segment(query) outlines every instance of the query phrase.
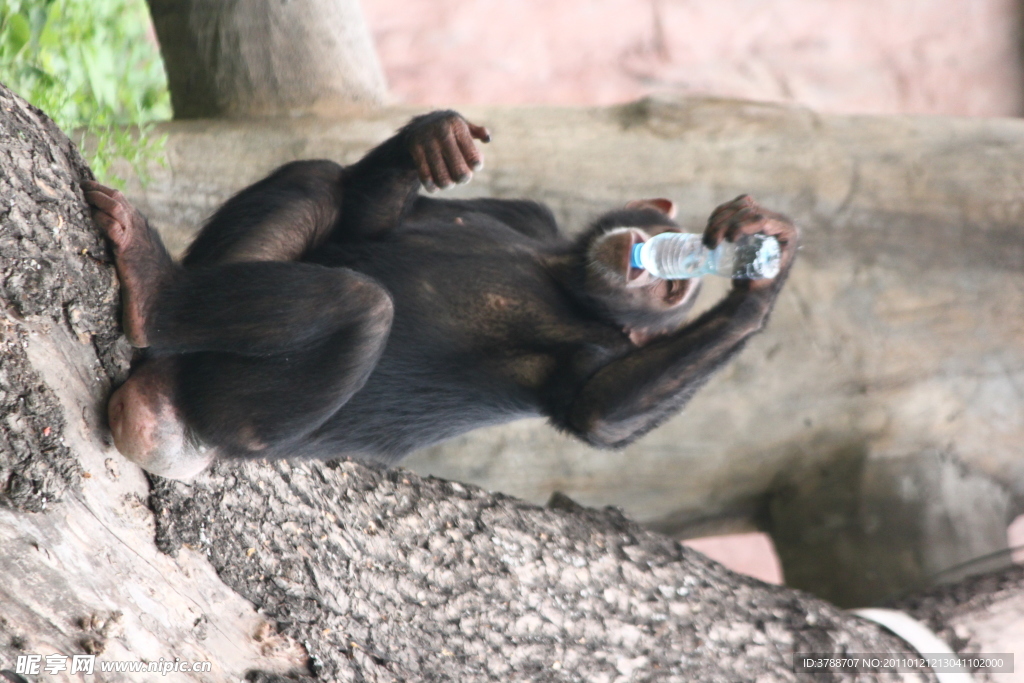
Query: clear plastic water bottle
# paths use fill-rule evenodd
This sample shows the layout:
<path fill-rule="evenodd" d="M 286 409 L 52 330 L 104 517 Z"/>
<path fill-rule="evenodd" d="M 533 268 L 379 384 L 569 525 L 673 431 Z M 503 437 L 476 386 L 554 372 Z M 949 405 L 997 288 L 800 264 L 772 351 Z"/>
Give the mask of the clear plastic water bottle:
<path fill-rule="evenodd" d="M 702 236 L 698 234 L 665 232 L 655 236 L 644 243 L 634 245 L 631 257 L 631 266 L 646 270 L 654 276 L 663 279 L 686 279 L 711 274 L 734 278 L 751 279 L 765 279 L 777 276 L 781 266 L 781 248 L 775 237 L 760 234 L 746 235 L 732 243 L 723 241 L 715 250 L 708 250 L 702 243 Z"/>

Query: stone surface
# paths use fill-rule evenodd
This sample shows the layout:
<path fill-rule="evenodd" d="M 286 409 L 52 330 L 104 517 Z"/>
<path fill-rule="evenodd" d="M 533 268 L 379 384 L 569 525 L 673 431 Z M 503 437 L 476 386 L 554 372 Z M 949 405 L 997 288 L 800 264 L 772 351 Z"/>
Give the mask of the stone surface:
<path fill-rule="evenodd" d="M 1011 562 L 1008 553 L 997 552 L 1006 548 L 1006 529 L 1013 507 L 1007 491 L 992 479 L 971 470 L 949 453 L 924 451 L 916 456 L 880 457 L 865 453 L 860 457 L 845 454 L 828 463 L 815 462 L 790 474 L 788 483 L 779 487 L 769 499 L 769 523 L 788 585 L 812 588 L 816 594 L 842 606 L 871 605 L 933 583 L 954 582 L 966 576 L 1005 567 Z"/>
<path fill-rule="evenodd" d="M 362 0 L 394 99 L 409 104 L 449 106 L 453 104 L 613 104 L 660 92 L 724 96 L 797 103 L 832 113 L 900 113 L 1005 116 L 1022 114 L 1024 82 L 1019 35 L 1019 9 L 1016 0 L 724 0 L 440 0 L 427 4 L 388 0 Z"/>
<path fill-rule="evenodd" d="M 694 398 L 682 415 L 623 452 L 593 451 L 534 420 L 478 432 L 412 456 L 408 467 L 542 502 L 556 489 L 590 505 L 615 504 L 656 528 L 686 536 L 763 527 L 793 538 L 771 517 L 770 501 L 813 469 L 865 458 L 912 462 L 926 453 L 942 453 L 1004 493 L 1007 509 L 948 510 L 964 528 L 1004 528 L 1024 500 L 1024 461 L 1018 454 L 1024 435 L 1024 299 L 1021 182 L 1024 172 L 1024 122 L 927 117 L 856 117 L 819 115 L 804 109 L 727 100 L 653 100 L 607 109 L 475 109 L 467 113 L 493 130 L 485 171 L 450 196 L 528 197 L 547 202 L 568 230 L 576 230 L 601 211 L 638 197 L 667 196 L 679 203 L 681 223 L 698 231 L 715 205 L 744 192 L 794 217 L 804 230 L 804 250 L 766 331 Z M 244 125 L 205 122 L 167 124 L 169 168 L 154 170 L 155 184 L 130 193 L 174 245 L 183 246 L 201 220 L 229 195 L 286 160 L 322 156 L 350 163 L 400 125 L 410 113 L 392 110 L 354 121 L 269 121 Z M 921 548 L 913 569 L 915 581 L 942 569 L 950 550 Z M 708 283 L 702 302 L 712 301 L 723 283 Z"/>

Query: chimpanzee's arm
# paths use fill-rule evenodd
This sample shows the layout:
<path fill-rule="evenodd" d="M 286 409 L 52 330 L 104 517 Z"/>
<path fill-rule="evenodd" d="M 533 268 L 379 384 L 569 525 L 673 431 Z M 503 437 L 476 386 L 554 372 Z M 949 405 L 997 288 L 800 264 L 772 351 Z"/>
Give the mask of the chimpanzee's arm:
<path fill-rule="evenodd" d="M 764 210 L 745 196 L 718 208 L 711 218 L 703 241 L 712 248 L 725 239 L 733 240 L 742 234 L 761 233 L 775 235 L 782 248 L 782 266 L 779 276 L 770 280 L 741 280 L 736 282 L 730 294 L 706 313 L 674 334 L 657 339 L 605 365 L 587 380 L 563 416 L 555 416 L 557 422 L 593 445 L 613 447 L 623 446 L 646 433 L 677 412 L 714 372 L 739 351 L 748 339 L 763 327 L 792 265 L 798 240 L 797 230 L 785 217 Z"/>
<path fill-rule="evenodd" d="M 444 187 L 467 180 L 483 160 L 472 139 L 489 140 L 486 129 L 470 124 L 455 112 L 445 111 L 419 116 L 353 166 L 345 168 L 329 160 L 299 161 L 284 165 L 265 178 L 235 195 L 216 212 L 193 243 L 183 262 L 187 267 L 242 261 L 298 261 L 327 239 L 342 242 L 371 238 L 396 226 L 409 208 L 421 183 L 431 187 Z"/>
<path fill-rule="evenodd" d="M 468 181 L 482 165 L 482 156 L 472 140 L 490 141 L 489 134 L 484 128 L 471 124 L 454 111 L 437 111 L 414 118 L 394 136 L 372 150 L 361 160 L 346 170 L 342 213 L 332 239 L 343 241 L 376 236 L 395 227 L 411 209 L 421 184 L 430 191 Z"/>
<path fill-rule="evenodd" d="M 243 261 L 298 261 L 308 249 L 325 238 L 336 221 L 340 204 L 343 167 L 329 160 L 295 161 L 280 167 L 267 177 L 237 193 L 215 212 L 194 240 L 183 260 L 183 265 L 191 267 Z"/>
<path fill-rule="evenodd" d="M 656 340 L 604 366 L 588 380 L 571 405 L 563 425 L 593 445 L 609 447 L 623 446 L 645 434 L 679 411 L 715 371 L 742 349 L 747 339 L 762 328 L 771 309 L 772 299 L 735 290 L 721 302 L 674 335 Z"/>

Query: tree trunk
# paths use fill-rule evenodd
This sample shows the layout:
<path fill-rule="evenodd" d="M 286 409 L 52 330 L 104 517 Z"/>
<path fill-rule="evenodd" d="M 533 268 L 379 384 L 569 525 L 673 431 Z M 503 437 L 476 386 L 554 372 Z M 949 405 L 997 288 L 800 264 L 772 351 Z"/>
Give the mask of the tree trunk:
<path fill-rule="evenodd" d="M 102 406 L 112 384 L 125 376 L 129 355 L 116 324 L 116 281 L 108 253 L 88 218 L 77 184 L 89 174 L 71 144 L 41 113 L 0 87 L 0 193 L 5 199 L 0 245 L 3 307 L 0 466 L 0 669 L 12 670 L 19 654 L 96 654 L 98 661 L 211 661 L 211 674 L 177 675 L 160 680 L 272 680 L 277 675 L 333 681 L 455 680 L 645 681 L 798 680 L 791 661 L 795 652 L 905 652 L 908 646 L 882 629 L 805 594 L 738 576 L 669 538 L 642 529 L 613 509 L 585 509 L 559 498 L 544 508 L 461 484 L 348 462 L 219 464 L 189 484 L 149 479 L 106 444 Z M 1008 574 L 994 593 L 1001 604 L 1020 599 L 1024 578 Z M 951 624 L 936 597 L 918 614 L 940 629 Z M 94 681 L 138 681 L 140 676 L 97 671 Z M 962 628 L 957 633 L 963 648 L 985 648 Z M 66 671 L 46 680 L 72 680 Z"/>
<path fill-rule="evenodd" d="M 370 34 L 357 0 L 148 0 L 168 76 L 175 117 L 180 119 L 210 117 L 244 117 L 324 113 L 382 104 L 387 89 Z"/>

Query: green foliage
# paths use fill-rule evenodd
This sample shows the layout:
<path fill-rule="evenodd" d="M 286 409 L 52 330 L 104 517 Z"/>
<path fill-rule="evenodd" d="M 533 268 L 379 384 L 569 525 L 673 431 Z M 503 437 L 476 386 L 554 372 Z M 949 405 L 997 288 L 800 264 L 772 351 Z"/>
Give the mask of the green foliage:
<path fill-rule="evenodd" d="M 152 122 L 172 117 L 166 79 L 156 42 L 147 35 L 150 23 L 145 0 L 0 0 L 0 81 L 45 112 L 66 132 L 82 129 L 80 147 L 97 177 L 121 186 L 123 180 L 111 174 L 111 163 L 119 157 L 129 160 L 144 179 L 146 162 L 162 158 L 165 139 L 147 136 Z M 138 126 L 134 135 L 127 125 Z"/>

